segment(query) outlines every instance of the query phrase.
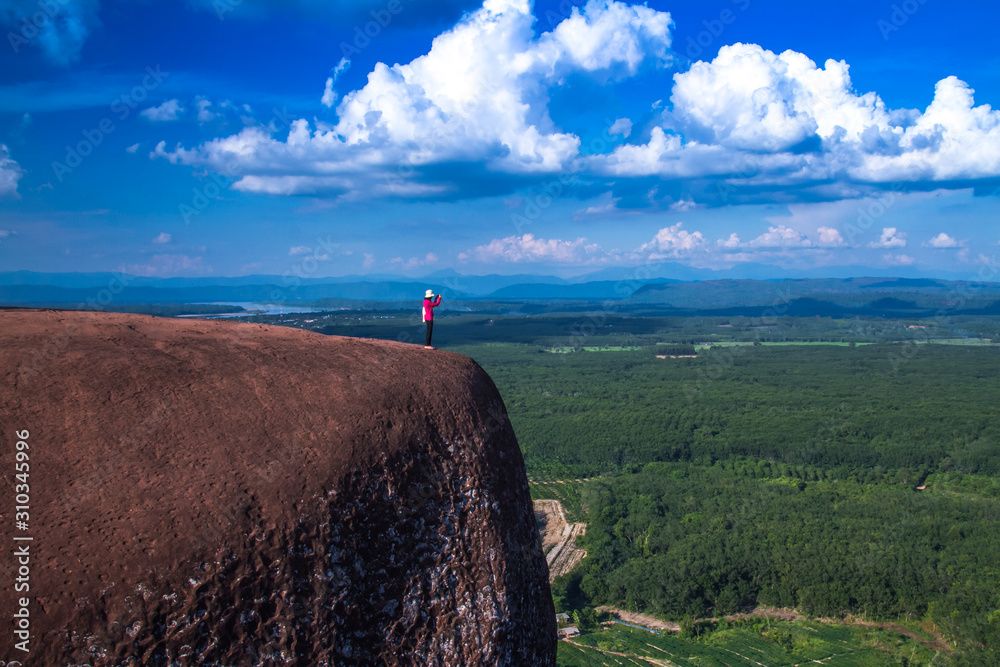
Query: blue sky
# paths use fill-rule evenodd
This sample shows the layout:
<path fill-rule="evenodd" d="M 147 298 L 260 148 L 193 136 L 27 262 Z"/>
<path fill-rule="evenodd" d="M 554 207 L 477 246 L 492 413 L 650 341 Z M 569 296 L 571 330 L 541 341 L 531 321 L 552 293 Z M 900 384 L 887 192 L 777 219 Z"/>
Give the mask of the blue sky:
<path fill-rule="evenodd" d="M 997 3 L 931 0 L 819 3 L 760 0 L 585 2 L 358 0 L 347 2 L 240 0 L 0 0 L 0 271 L 121 271 L 154 277 L 306 272 L 313 277 L 362 273 L 421 275 L 449 267 L 464 273 L 555 273 L 569 276 L 608 267 L 668 261 L 717 270 L 752 262 L 795 270 L 849 267 L 858 275 L 885 268 L 976 278 L 1000 250 L 1000 61 L 992 28 L 1000 21 Z"/>

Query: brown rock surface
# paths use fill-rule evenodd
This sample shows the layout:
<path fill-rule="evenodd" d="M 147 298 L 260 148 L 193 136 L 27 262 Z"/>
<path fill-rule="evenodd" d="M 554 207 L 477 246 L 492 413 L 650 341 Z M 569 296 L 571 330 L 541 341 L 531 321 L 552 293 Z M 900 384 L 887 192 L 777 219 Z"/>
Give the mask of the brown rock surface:
<path fill-rule="evenodd" d="M 555 623 L 547 576 L 521 456 L 500 396 L 487 374 L 466 356 L 398 343 L 324 336 L 299 330 L 221 321 L 177 320 L 117 314 L 0 310 L 0 459 L 3 463 L 1 610 L 7 628 L 16 610 L 14 536 L 30 536 L 31 650 L 27 658 L 13 647 L 13 631 L 0 631 L 0 660 L 20 659 L 26 665 L 503 665 L 541 667 L 555 664 Z M 30 431 L 30 518 L 28 531 L 15 530 L 15 431 Z"/>

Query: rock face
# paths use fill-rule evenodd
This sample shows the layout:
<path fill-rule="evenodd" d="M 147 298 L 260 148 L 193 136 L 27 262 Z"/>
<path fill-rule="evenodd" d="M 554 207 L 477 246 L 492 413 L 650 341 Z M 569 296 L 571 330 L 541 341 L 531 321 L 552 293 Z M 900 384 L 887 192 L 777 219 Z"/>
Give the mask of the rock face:
<path fill-rule="evenodd" d="M 466 356 L 397 343 L 323 336 L 292 329 L 219 321 L 195 321 L 97 313 L 0 310 L 0 449 L 3 462 L 2 563 L 4 620 L 12 619 L 20 596 L 30 596 L 30 653 L 18 651 L 12 631 L 0 632 L 0 659 L 19 659 L 26 665 L 505 665 L 529 667 L 556 665 L 554 613 L 521 454 L 498 392 L 487 374 Z M 22 531 L 14 521 L 16 431 L 29 431 L 30 518 Z M 30 593 L 15 593 L 12 585 L 19 567 L 10 553 L 10 544 L 30 547 Z"/>

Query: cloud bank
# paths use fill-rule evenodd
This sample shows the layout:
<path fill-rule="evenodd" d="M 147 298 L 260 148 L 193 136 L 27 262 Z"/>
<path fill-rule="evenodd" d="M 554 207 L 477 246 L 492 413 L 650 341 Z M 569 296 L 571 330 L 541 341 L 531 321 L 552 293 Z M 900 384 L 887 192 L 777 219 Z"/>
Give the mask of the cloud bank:
<path fill-rule="evenodd" d="M 581 137 L 558 126 L 549 113 L 550 94 L 572 76 L 590 76 L 610 86 L 654 68 L 672 66 L 672 20 L 668 13 L 615 1 L 591 0 L 546 32 L 535 20 L 529 0 L 488 0 L 434 40 L 428 52 L 406 64 L 376 64 L 363 87 L 340 98 L 334 88 L 343 60 L 327 80 L 321 103 L 336 108 L 336 122 L 296 119 L 286 134 L 260 124 L 192 148 L 160 146 L 154 155 L 182 164 L 242 175 L 233 185 L 237 190 L 275 195 L 323 194 L 348 198 L 394 197 L 456 199 L 481 196 L 484 181 L 508 193 L 535 179 L 570 172 L 620 188 L 631 179 L 701 180 L 718 188 L 781 189 L 787 201 L 860 196 L 895 183 L 941 184 L 943 188 L 1000 175 L 1000 112 L 976 103 L 970 85 L 953 76 L 940 80 L 926 109 L 889 109 L 876 92 L 855 92 L 846 61 L 827 60 L 821 67 L 801 52 L 774 53 L 756 44 L 724 45 L 712 62 L 700 61 L 673 76 L 672 90 L 650 90 L 650 108 L 669 96 L 670 103 L 641 129 L 628 118 L 616 118 L 601 130 L 612 142 L 607 152 L 583 152 Z M 801 239 L 765 237 L 761 243 L 802 244 Z M 839 245 L 842 241 L 828 231 L 816 244 Z"/>

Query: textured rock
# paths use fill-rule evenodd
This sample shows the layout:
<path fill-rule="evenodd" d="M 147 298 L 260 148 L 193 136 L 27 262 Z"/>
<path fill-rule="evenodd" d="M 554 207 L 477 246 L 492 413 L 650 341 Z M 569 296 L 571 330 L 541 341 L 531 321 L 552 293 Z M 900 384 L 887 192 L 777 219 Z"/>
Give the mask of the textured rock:
<path fill-rule="evenodd" d="M 187 665 L 508 665 L 542 667 L 555 664 L 555 628 L 546 567 L 535 525 L 523 462 L 501 399 L 489 376 L 466 356 L 397 343 L 323 336 L 297 330 L 220 321 L 193 321 L 114 314 L 0 310 L 0 447 L 3 462 L 2 538 L 10 546 L 13 534 L 31 537 L 31 651 L 24 665 Z M 18 533 L 13 522 L 15 431 L 30 431 L 30 529 Z M 9 582 L 0 593 L 5 621 L 12 616 L 17 596 Z M 18 567 L 5 547 L 0 569 L 4 582 L 13 581 Z M 0 660 L 16 656 L 11 631 L 0 632 Z"/>

